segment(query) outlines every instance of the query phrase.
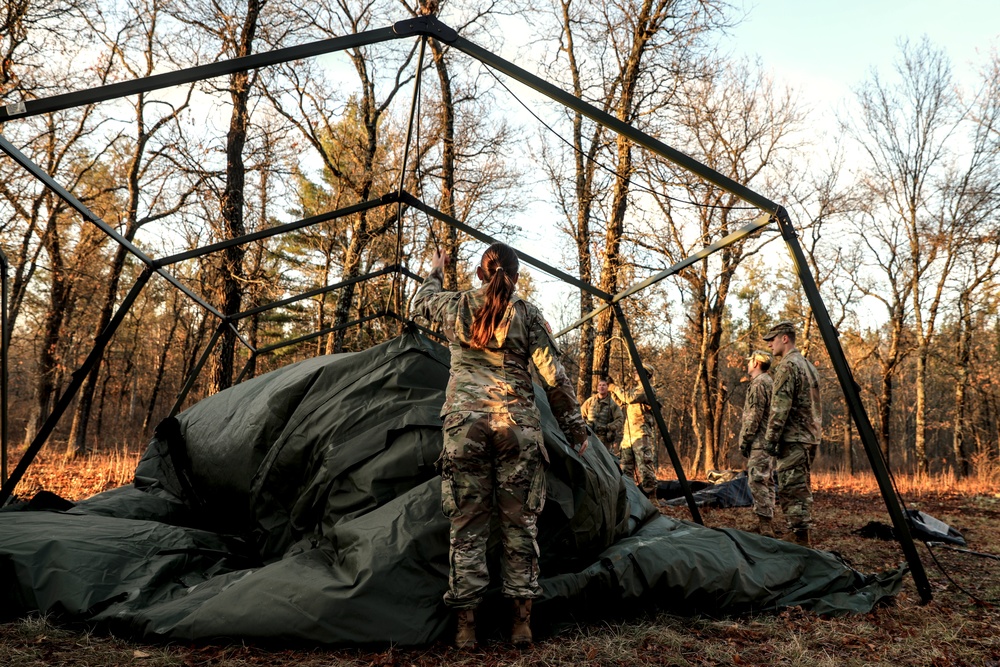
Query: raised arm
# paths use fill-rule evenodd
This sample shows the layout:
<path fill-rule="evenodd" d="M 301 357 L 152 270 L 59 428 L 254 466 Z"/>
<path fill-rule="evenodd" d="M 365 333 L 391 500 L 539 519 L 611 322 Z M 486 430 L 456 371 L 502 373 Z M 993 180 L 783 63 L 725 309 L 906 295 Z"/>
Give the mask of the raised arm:
<path fill-rule="evenodd" d="M 454 295 L 454 292 L 443 292 L 444 267 L 448 264 L 448 257 L 442 250 L 436 250 L 432 260 L 430 273 L 426 276 L 414 295 L 411 306 L 411 312 L 415 315 L 421 315 L 432 322 L 442 323 L 442 310 Z"/>

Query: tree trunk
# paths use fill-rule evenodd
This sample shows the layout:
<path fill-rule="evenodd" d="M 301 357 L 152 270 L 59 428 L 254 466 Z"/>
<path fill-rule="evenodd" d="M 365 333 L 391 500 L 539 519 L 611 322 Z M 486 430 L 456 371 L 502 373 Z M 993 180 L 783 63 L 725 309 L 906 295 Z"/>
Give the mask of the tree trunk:
<path fill-rule="evenodd" d="M 842 442 L 843 468 L 849 474 L 854 474 L 855 470 L 854 463 L 852 435 L 853 437 L 853 420 L 848 410 L 843 423 Z"/>
<path fill-rule="evenodd" d="M 441 182 L 441 211 L 451 217 L 456 217 L 455 196 L 455 112 L 452 90 L 451 77 L 445 60 L 443 46 L 436 40 L 428 40 L 438 78 L 441 97 L 441 141 L 442 145 Z M 457 273 L 458 243 L 457 229 L 448 224 L 445 231 L 444 250 L 451 260 L 444 268 L 444 289 L 451 290 L 457 289 L 458 283 Z"/>
<path fill-rule="evenodd" d="M 246 171 L 243 155 L 249 121 L 248 101 L 250 89 L 250 72 L 238 72 L 230 76 L 230 96 L 233 105 L 227 137 L 226 156 L 226 181 L 220 204 L 224 239 L 236 238 L 245 234 L 244 212 Z M 235 246 L 224 250 L 219 303 L 224 316 L 239 313 L 242 299 L 242 284 L 244 277 L 243 257 L 245 250 L 241 247 Z M 215 393 L 232 385 L 237 334 L 228 326 L 222 334 L 211 364 L 211 392 Z M 241 34 L 237 42 L 234 57 L 244 57 L 251 54 L 261 8 L 265 0 L 248 0 Z"/>

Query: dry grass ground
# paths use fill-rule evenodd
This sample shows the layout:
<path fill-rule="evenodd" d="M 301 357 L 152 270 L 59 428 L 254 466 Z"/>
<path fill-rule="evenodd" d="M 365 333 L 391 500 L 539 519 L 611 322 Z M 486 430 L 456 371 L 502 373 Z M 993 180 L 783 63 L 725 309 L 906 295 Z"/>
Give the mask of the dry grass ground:
<path fill-rule="evenodd" d="M 91 633 L 85 629 L 61 627 L 37 617 L 0 625 L 0 665 L 15 667 L 63 665 L 73 667 L 145 666 L 296 667 L 521 666 L 577 665 L 602 666 L 665 665 L 951 666 L 1000 667 L 1000 578 L 1000 561 L 935 547 L 936 563 L 924 545 L 918 545 L 933 588 L 934 601 L 921 605 L 910 577 L 894 603 L 860 616 L 827 619 L 794 608 L 783 612 L 733 618 L 691 618 L 651 613 L 580 627 L 519 652 L 499 642 L 462 654 L 442 643 L 419 649 L 337 650 L 245 645 L 148 645 Z M 841 552 L 859 571 L 874 572 L 897 566 L 904 560 L 897 544 L 859 537 L 855 532 L 870 521 L 889 522 L 871 476 L 817 474 L 815 480 L 816 547 Z M 925 511 L 962 531 L 974 551 L 1000 555 L 1000 484 L 990 475 L 974 480 L 900 478 L 896 481 L 908 507 Z M 60 456 L 40 457 L 17 490 L 24 498 L 43 488 L 75 500 L 130 481 L 138 455 L 120 452 L 66 465 Z M 753 523 L 750 509 L 706 509 L 702 513 L 707 525 L 749 529 Z M 686 509 L 671 507 L 660 511 L 687 519 Z"/>

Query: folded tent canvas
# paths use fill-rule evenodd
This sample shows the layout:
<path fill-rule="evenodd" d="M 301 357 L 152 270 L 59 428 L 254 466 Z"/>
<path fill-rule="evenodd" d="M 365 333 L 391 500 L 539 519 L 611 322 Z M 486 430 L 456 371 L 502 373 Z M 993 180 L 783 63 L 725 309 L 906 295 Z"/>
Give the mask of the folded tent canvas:
<path fill-rule="evenodd" d="M 440 481 L 435 464 L 441 448 L 440 413 L 448 372 L 448 350 L 417 334 L 409 333 L 365 351 L 309 359 L 268 373 L 205 399 L 160 426 L 137 468 L 134 485 L 105 492 L 63 510 L 0 511 L 0 607 L 11 617 L 37 611 L 145 640 L 198 640 L 223 638 L 317 642 L 325 645 L 426 644 L 446 635 L 451 617 L 441 599 L 447 585 L 448 523 L 440 510 Z M 568 446 L 540 392 L 536 390 L 551 464 L 547 472 L 548 497 L 539 528 L 543 591 L 534 615 L 542 635 L 579 620 L 616 617 L 638 608 L 656 607 L 679 613 L 729 614 L 798 605 L 826 614 L 865 612 L 900 588 L 904 570 L 864 576 L 831 554 L 729 529 L 714 529 L 662 516 L 620 472 L 615 460 L 595 438 L 582 459 Z M 501 607 L 496 575 L 484 608 Z"/>

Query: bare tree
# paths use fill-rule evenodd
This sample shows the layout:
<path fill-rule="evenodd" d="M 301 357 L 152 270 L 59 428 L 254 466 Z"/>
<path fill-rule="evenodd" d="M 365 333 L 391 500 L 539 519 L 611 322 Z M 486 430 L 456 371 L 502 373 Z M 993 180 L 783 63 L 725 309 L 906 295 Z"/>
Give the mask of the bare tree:
<path fill-rule="evenodd" d="M 684 85 L 677 101 L 678 110 L 672 117 L 687 152 L 705 164 L 739 182 L 752 183 L 780 176 L 780 182 L 788 182 L 788 158 L 782 155 L 796 148 L 792 135 L 800 119 L 790 91 L 780 91 L 754 67 L 745 63 L 719 67 L 716 73 Z M 749 256 L 759 251 L 759 244 L 740 241 L 704 259 L 679 274 L 688 294 L 688 334 L 698 365 L 690 393 L 690 417 L 701 455 L 695 454 L 695 465 L 707 470 L 715 468 L 722 452 L 725 410 L 728 392 L 719 364 L 724 343 L 725 314 L 737 268 Z M 735 230 L 751 215 L 734 196 L 709 187 L 671 165 L 656 162 L 648 178 L 653 198 L 665 222 L 652 227 L 653 249 L 661 254 L 673 264 Z"/>
<path fill-rule="evenodd" d="M 132 137 L 122 132 L 114 141 L 118 148 L 125 183 L 112 181 L 106 186 L 109 192 L 124 192 L 121 213 L 114 222 L 126 240 L 133 241 L 140 228 L 147 224 L 176 214 L 194 192 L 194 187 L 172 177 L 169 171 L 170 140 L 156 142 L 161 131 L 176 125 L 179 115 L 189 106 L 192 88 L 188 88 L 185 98 L 177 104 L 158 100 L 150 101 L 144 93 L 133 99 Z M 158 25 L 163 14 L 161 0 L 136 0 L 127 8 L 121 29 L 108 35 L 92 16 L 86 20 L 93 34 L 103 41 L 112 70 L 131 79 L 151 76 L 159 66 L 158 53 L 165 51 Z M 69 455 L 81 455 L 86 452 L 88 426 L 98 377 L 104 360 L 99 358 L 88 373 L 81 387 L 66 448 Z M 94 331 L 95 339 L 110 322 L 118 296 L 121 275 L 128 253 L 124 246 L 118 245 L 111 262 L 103 301 Z"/>
<path fill-rule="evenodd" d="M 981 160 L 988 160 L 989 132 L 973 132 L 971 152 L 964 157 L 957 145 L 969 118 L 956 93 L 947 56 L 924 39 L 915 44 L 903 43 L 894 82 L 885 82 L 876 74 L 857 91 L 862 113 L 853 130 L 869 159 L 870 176 L 865 181 L 879 207 L 879 214 L 899 219 L 906 250 L 903 268 L 913 320 L 915 370 L 914 449 L 918 472 L 925 474 L 929 471 L 927 447 L 927 389 L 931 346 L 945 301 L 947 284 L 956 265 L 964 237 L 975 232 L 976 221 L 964 215 L 968 198 L 955 192 L 967 192 L 967 185 L 982 168 Z"/>

